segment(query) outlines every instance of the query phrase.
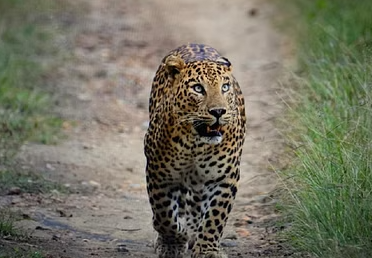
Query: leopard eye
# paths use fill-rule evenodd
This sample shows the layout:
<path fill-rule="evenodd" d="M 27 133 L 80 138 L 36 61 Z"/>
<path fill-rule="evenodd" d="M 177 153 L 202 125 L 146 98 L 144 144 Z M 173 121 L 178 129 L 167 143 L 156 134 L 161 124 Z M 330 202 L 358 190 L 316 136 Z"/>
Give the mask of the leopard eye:
<path fill-rule="evenodd" d="M 198 93 L 203 94 L 205 91 L 203 86 L 199 84 L 197 84 L 192 87 L 194 91 Z"/>
<path fill-rule="evenodd" d="M 229 91 L 230 87 L 230 84 L 223 84 L 221 88 L 222 92 L 224 93 L 228 91 Z"/>

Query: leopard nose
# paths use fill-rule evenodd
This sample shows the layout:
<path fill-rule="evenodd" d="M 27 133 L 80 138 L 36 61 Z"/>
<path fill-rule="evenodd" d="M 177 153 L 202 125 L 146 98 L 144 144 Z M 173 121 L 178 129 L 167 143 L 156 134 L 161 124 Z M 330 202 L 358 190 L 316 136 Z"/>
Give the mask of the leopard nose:
<path fill-rule="evenodd" d="M 211 109 L 207 111 L 212 115 L 217 118 L 219 118 L 226 113 L 226 109 L 222 108 L 213 108 L 215 109 Z"/>

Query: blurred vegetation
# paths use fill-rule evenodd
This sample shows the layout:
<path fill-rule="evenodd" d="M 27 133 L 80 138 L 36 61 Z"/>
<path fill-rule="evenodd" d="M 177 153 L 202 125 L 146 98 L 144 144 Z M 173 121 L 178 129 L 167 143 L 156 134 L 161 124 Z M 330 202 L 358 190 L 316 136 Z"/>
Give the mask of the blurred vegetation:
<path fill-rule="evenodd" d="M 49 144 L 56 141 L 62 121 L 51 114 L 52 96 L 46 92 L 47 77 L 50 67 L 58 61 L 60 49 L 54 44 L 55 27 L 51 17 L 58 11 L 58 6 L 52 1 L 32 0 L 28 1 L 14 0 L 1 0 L 0 5 L 0 120 L 0 164 L 5 164 L 11 160 L 21 145 L 27 140 L 34 140 Z"/>
<path fill-rule="evenodd" d="M 0 212 L 0 258 L 41 258 L 45 257 L 41 251 L 34 249 L 36 248 L 32 245 L 26 243 L 31 237 L 29 233 L 16 226 L 16 222 L 25 219 L 23 215 L 19 212 L 14 212 L 8 209 L 2 209 Z M 3 241 L 3 243 L 2 239 L 5 239 L 10 242 Z"/>
<path fill-rule="evenodd" d="M 296 91 L 291 97 L 290 110 L 290 119 L 292 131 L 287 134 L 297 158 L 286 173 L 290 197 L 285 210 L 292 223 L 287 237 L 296 249 L 317 257 L 353 257 L 357 258 L 372 257 L 372 100 L 372 1 L 368 0 L 351 1 L 347 0 L 319 0 L 313 1 L 297 0 L 290 3 L 297 8 L 298 16 L 294 18 L 295 23 L 301 22 L 298 32 L 298 51 L 300 71 Z"/>
<path fill-rule="evenodd" d="M 53 113 L 54 97 L 51 85 L 55 76 L 55 68 L 59 66 L 68 54 L 62 41 L 67 29 L 69 21 L 64 16 L 69 15 L 75 15 L 76 11 L 63 1 L 29 0 L 0 0 L 0 195 L 5 194 L 12 189 L 18 193 L 44 193 L 55 189 L 59 191 L 64 190 L 58 184 L 47 181 L 38 171 L 25 171 L 15 164 L 15 156 L 23 144 L 28 141 L 34 141 L 46 144 L 54 144 L 61 136 L 62 120 Z M 27 234 L 15 226 L 16 221 L 23 218 L 16 218 L 12 212 L 0 207 L 0 258 L 17 258 L 25 257 L 32 258 L 45 257 L 40 252 L 21 243 L 27 240 Z"/>
<path fill-rule="evenodd" d="M 70 190 L 58 183 L 49 181 L 44 178 L 41 174 L 36 173 L 33 171 L 22 171 L 20 172 L 13 168 L 6 170 L 0 171 L 0 195 L 8 193 L 9 189 L 13 189 L 18 188 L 20 193 L 34 193 L 32 194 L 46 193 L 50 192 L 54 190 L 58 191 L 60 193 L 65 193 Z"/>

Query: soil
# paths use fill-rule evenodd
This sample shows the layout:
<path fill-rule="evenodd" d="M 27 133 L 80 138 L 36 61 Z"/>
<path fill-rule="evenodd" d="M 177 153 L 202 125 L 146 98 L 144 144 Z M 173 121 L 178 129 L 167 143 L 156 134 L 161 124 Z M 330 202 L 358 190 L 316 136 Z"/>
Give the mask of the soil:
<path fill-rule="evenodd" d="M 86 14 L 73 18 L 67 14 L 62 20 L 71 27 L 71 35 L 65 36 L 66 46 L 72 48 L 73 57 L 57 70 L 53 77 L 58 79 L 52 90 L 57 93 L 56 112 L 66 120 L 63 127 L 67 137 L 56 145 L 26 144 L 19 155 L 19 162 L 24 170 L 41 171 L 48 179 L 62 184 L 71 189 L 68 194 L 55 190 L 47 194 L 24 194 L 1 197 L 1 203 L 19 211 L 23 216 L 30 219 L 19 222 L 20 226 L 32 231 L 31 238 L 27 245 L 43 250 L 51 257 L 142 257 L 155 258 L 152 243 L 155 234 L 151 225 L 151 213 L 145 189 L 143 139 L 148 121 L 148 98 L 152 79 L 162 57 L 176 47 L 188 42 L 204 43 L 212 46 L 228 57 L 234 67 L 234 72 L 244 92 L 249 125 L 241 167 L 241 181 L 237 199 L 222 244 L 230 257 L 277 257 L 290 256 L 291 252 L 285 248 L 273 237 L 277 231 L 275 207 L 276 200 L 272 193 L 278 183 L 277 177 L 272 168 L 279 164 L 282 141 L 274 126 L 275 119 L 282 111 L 281 92 L 278 81 L 284 74 L 283 63 L 288 56 L 285 40 L 276 30 L 272 22 L 278 12 L 273 5 L 264 1 L 254 0 L 155 1 L 147 0 L 75 0 L 85 6 Z"/>

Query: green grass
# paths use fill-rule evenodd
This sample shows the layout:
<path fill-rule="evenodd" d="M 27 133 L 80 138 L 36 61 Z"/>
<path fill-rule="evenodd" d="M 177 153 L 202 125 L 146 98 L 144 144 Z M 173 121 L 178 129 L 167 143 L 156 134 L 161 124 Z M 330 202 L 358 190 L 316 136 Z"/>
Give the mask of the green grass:
<path fill-rule="evenodd" d="M 19 232 L 14 223 L 15 221 L 15 217 L 13 213 L 7 210 L 0 210 L 0 237 L 3 236 L 9 236 L 14 237 L 18 236 Z"/>
<path fill-rule="evenodd" d="M 12 211 L 8 209 L 0 210 L 0 258 L 37 258 L 50 257 L 44 255 L 42 251 L 35 249 L 35 245 L 30 244 L 26 243 L 31 239 L 30 233 L 16 226 L 17 221 L 23 220 L 21 213 Z"/>
<path fill-rule="evenodd" d="M 48 193 L 54 190 L 56 190 L 61 193 L 66 193 L 70 191 L 69 189 L 58 183 L 50 181 L 46 179 L 41 175 L 34 172 L 27 172 L 23 171 L 18 173 L 15 169 L 0 171 L 0 195 L 8 193 L 9 189 L 14 188 L 19 188 L 21 193 L 31 193 L 35 194 L 44 193 Z"/>
<path fill-rule="evenodd" d="M 372 1 L 368 0 L 351 1 L 347 0 L 323 0 L 311 1 L 299 0 L 291 3 L 298 8 L 299 15 L 296 19 L 301 19 L 298 50 L 300 71 L 298 93 L 291 96 L 293 101 L 290 105 L 291 125 L 292 131 L 287 133 L 293 147 L 294 145 L 295 160 L 287 172 L 290 200 L 286 207 L 286 212 L 293 223 L 287 236 L 291 244 L 298 250 L 316 257 L 372 257 L 372 46 Z"/>
<path fill-rule="evenodd" d="M 34 141 L 46 144 L 56 143 L 61 136 L 61 129 L 63 121 L 53 113 L 53 102 L 55 97 L 50 86 L 51 80 L 55 67 L 61 64 L 66 55 L 66 50 L 56 44 L 57 33 L 65 31 L 58 21 L 61 12 L 68 12 L 74 14 L 74 10 L 68 10 L 68 5 L 52 1 L 34 0 L 27 1 L 13 0 L 2 0 L 0 4 L 0 100 L 0 194 L 7 193 L 6 189 L 13 187 L 20 187 L 24 192 L 38 193 L 53 189 L 58 186 L 42 178 L 37 171 L 24 173 L 19 170 L 14 161 L 15 156 L 23 144 L 27 141 Z"/>
<path fill-rule="evenodd" d="M 54 77 L 54 71 L 67 55 L 66 50 L 57 43 L 57 33 L 65 32 L 64 23 L 61 19 L 61 14 L 76 15 L 76 11 L 64 2 L 39 0 L 0 0 L 0 7 L 0 195 L 7 193 L 11 187 L 18 187 L 22 193 L 44 193 L 53 190 L 64 191 L 65 189 L 58 184 L 46 180 L 38 171 L 27 172 L 21 171 L 13 159 L 21 146 L 27 141 L 34 141 L 46 144 L 53 144 L 61 137 L 62 120 L 53 113 L 54 97 L 50 79 Z M 39 251 L 27 244 L 30 234 L 15 226 L 17 221 L 23 218 L 18 216 L 4 207 L 0 207 L 0 258 L 39 258 L 46 257 Z"/>
<path fill-rule="evenodd" d="M 0 258 L 38 258 L 51 257 L 49 256 L 44 256 L 41 251 L 36 251 L 29 247 L 10 247 L 6 249 L 8 250 L 0 250 Z"/>
<path fill-rule="evenodd" d="M 11 160 L 25 140 L 32 140 L 50 144 L 56 141 L 62 121 L 49 112 L 52 105 L 52 96 L 45 91 L 47 82 L 44 78 L 48 72 L 48 68 L 59 59 L 59 49 L 52 45 L 53 35 L 53 21 L 45 21 L 48 15 L 53 15 L 56 7 L 47 1 L 37 0 L 25 1 L 3 0 L 0 4 L 1 15 L 0 20 L 0 133 L 0 164 L 4 164 Z M 54 56 L 55 60 L 46 62 L 48 56 Z"/>
<path fill-rule="evenodd" d="M 13 254 L 5 254 L 3 256 L 0 252 L 0 258 L 41 258 L 46 257 L 42 255 L 41 252 L 37 251 L 30 251 L 26 253 L 22 250 L 18 248 L 13 248 L 12 253 Z"/>

